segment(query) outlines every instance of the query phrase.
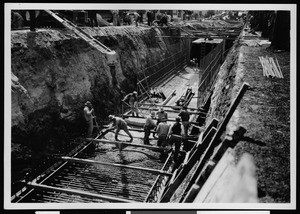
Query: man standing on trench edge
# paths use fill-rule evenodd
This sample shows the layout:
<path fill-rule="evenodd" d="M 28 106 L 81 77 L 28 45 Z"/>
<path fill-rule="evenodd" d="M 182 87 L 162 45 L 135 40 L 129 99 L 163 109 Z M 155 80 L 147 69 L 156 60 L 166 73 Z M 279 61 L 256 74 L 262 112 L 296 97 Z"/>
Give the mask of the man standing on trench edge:
<path fill-rule="evenodd" d="M 119 141 L 118 136 L 120 130 L 124 130 L 125 133 L 131 138 L 130 141 L 131 143 L 133 140 L 133 138 L 130 132 L 129 132 L 127 124 L 125 120 L 119 117 L 117 117 L 113 115 L 109 115 L 109 121 L 112 122 L 111 127 L 107 129 L 106 128 L 106 132 L 110 131 L 114 129 L 115 129 L 115 140 L 118 141 Z"/>
<path fill-rule="evenodd" d="M 87 127 L 86 137 L 88 138 L 92 137 L 93 130 L 94 126 L 93 124 L 94 114 L 93 116 L 94 110 L 90 101 L 87 101 L 85 104 L 84 111 L 84 115 L 86 122 L 86 129 Z"/>
<path fill-rule="evenodd" d="M 137 117 L 139 117 L 138 110 L 138 100 L 137 93 L 138 92 L 134 91 L 133 92 L 126 95 L 122 101 L 123 102 L 127 101 L 127 99 L 129 104 L 130 104 L 132 116 L 134 116 L 134 112 L 135 112 Z"/>

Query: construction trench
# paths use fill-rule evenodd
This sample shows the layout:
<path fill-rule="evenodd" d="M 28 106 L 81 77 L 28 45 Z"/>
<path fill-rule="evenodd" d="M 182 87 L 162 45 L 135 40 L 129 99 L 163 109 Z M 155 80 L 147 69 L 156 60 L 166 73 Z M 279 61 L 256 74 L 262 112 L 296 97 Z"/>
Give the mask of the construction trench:
<path fill-rule="evenodd" d="M 276 118 L 282 123 L 289 115 L 289 106 L 287 101 L 280 102 L 281 116 L 270 114 L 266 118 L 260 117 L 258 108 L 265 109 L 260 99 L 254 99 L 260 96 L 267 102 L 273 99 L 266 95 L 266 87 L 272 87 L 274 93 L 288 94 L 289 89 L 274 81 L 289 82 L 289 63 L 280 60 L 289 56 L 288 52 L 268 55 L 279 58 L 283 79 L 275 79 L 264 77 L 262 69 L 259 65 L 261 58 L 253 59 L 250 52 L 264 52 L 269 43 L 265 40 L 248 33 L 247 25 L 239 21 L 228 23 L 221 34 L 213 34 L 208 38 L 206 32 L 202 35 L 195 22 L 192 29 L 170 25 L 166 27 L 130 26 L 92 28 L 88 27 L 79 27 L 66 20 L 55 11 L 45 11 L 64 26 L 61 29 L 40 29 L 36 32 L 21 31 L 12 31 L 12 145 L 15 149 L 12 154 L 12 172 L 20 170 L 17 166 L 22 159 L 17 154 L 24 152 L 20 145 L 33 150 L 24 154 L 33 166 L 44 168 L 43 172 L 23 171 L 29 176 L 13 175 L 11 203 L 100 203 L 119 202 L 124 203 L 251 202 L 289 202 L 289 173 L 280 170 L 270 179 L 268 172 L 277 166 L 259 166 L 267 158 L 271 163 L 279 162 L 288 171 L 289 161 L 286 156 L 271 157 L 270 150 L 274 152 L 276 148 L 268 149 L 267 144 L 275 139 L 283 141 L 290 131 L 287 124 L 271 129 L 266 123 Z M 185 150 L 181 148 L 178 162 L 174 162 L 172 146 L 162 148 L 157 146 L 157 139 L 150 138 L 150 145 L 143 145 L 145 116 L 152 110 L 157 111 L 162 106 L 168 114 L 168 123 L 173 124 L 183 104 L 178 105 L 179 100 L 187 106 L 191 116 L 188 140 L 189 147 Z M 90 100 L 94 105 L 97 124 L 101 130 L 94 129 L 94 138 L 84 138 L 82 110 L 86 100 Z M 109 113 L 125 118 L 134 139 L 130 144 L 129 138 L 122 130 L 119 135 L 119 141 L 114 141 L 114 131 L 105 132 Z M 124 95 L 134 90 L 138 91 L 140 117 L 132 117 L 127 104 L 121 102 Z M 167 98 L 163 99 L 148 98 L 152 88 L 159 88 Z M 225 24 L 220 21 L 208 20 L 209 24 L 218 26 L 210 32 Z M 281 145 L 281 149 L 289 154 L 289 143 Z M 192 58 L 197 58 L 198 65 L 189 63 Z M 42 162 L 41 166 L 34 163 L 39 157 Z M 237 181 L 235 186 L 229 181 L 233 179 Z M 257 71 L 253 72 L 253 62 Z M 273 185 L 271 179 L 277 180 Z M 266 130 L 270 133 L 264 136 Z"/>

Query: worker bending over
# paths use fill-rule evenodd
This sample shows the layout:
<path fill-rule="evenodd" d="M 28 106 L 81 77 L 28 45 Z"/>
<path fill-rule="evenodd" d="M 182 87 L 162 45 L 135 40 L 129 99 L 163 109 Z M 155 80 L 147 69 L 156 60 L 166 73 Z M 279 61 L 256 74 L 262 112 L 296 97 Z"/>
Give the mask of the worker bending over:
<path fill-rule="evenodd" d="M 128 101 L 129 104 L 131 109 L 132 116 L 134 116 L 134 112 L 135 112 L 137 117 L 139 117 L 138 110 L 138 100 L 137 93 L 138 92 L 134 91 L 133 92 L 126 95 L 122 101 L 124 102 Z"/>
<path fill-rule="evenodd" d="M 117 117 L 113 115 L 109 115 L 109 121 L 112 122 L 111 127 L 106 130 L 107 131 L 109 131 L 115 129 L 115 140 L 118 141 L 119 141 L 118 136 L 118 134 L 120 130 L 124 130 L 125 133 L 131 138 L 130 141 L 131 143 L 133 139 L 133 138 L 131 134 L 128 129 L 128 127 L 126 121 L 119 117 Z"/>
<path fill-rule="evenodd" d="M 184 136 L 184 128 L 182 124 L 180 122 L 180 117 L 177 117 L 176 120 L 176 122 L 170 127 L 169 132 L 167 138 L 169 141 L 170 145 L 176 144 L 175 145 L 174 158 L 174 162 L 177 162 L 179 150 L 180 150 L 182 139 L 183 134 Z"/>
<path fill-rule="evenodd" d="M 155 122 L 153 120 L 155 117 L 155 112 L 151 112 L 146 118 L 145 124 L 144 127 L 144 143 L 145 145 L 149 145 L 150 144 L 149 142 L 149 138 L 151 130 L 155 128 L 156 126 Z"/>
<path fill-rule="evenodd" d="M 170 125 L 168 124 L 167 123 L 166 119 L 162 119 L 160 123 L 158 124 L 156 132 L 158 136 L 157 146 L 160 146 L 165 147 L 167 144 L 167 138 L 169 131 Z"/>
<path fill-rule="evenodd" d="M 93 130 L 94 126 L 93 124 L 94 114 L 94 110 L 90 101 L 87 101 L 85 104 L 84 110 L 82 111 L 84 111 L 84 115 L 86 122 L 86 130 L 87 128 L 86 137 L 88 138 L 92 137 Z"/>

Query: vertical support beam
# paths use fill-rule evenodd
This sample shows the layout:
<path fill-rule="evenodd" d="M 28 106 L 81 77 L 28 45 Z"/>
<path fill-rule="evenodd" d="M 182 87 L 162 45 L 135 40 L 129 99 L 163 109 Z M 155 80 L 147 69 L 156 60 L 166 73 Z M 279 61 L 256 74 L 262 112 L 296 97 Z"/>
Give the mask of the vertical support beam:
<path fill-rule="evenodd" d="M 222 63 L 225 59 L 225 51 L 226 39 L 223 39 L 222 50 L 222 56 L 221 61 Z"/>

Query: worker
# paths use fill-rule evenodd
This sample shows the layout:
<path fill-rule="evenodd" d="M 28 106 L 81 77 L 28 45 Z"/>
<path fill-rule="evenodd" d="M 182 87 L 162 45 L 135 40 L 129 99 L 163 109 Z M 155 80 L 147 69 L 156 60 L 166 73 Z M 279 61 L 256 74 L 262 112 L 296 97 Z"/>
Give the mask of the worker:
<path fill-rule="evenodd" d="M 119 117 L 117 117 L 113 115 L 109 115 L 109 121 L 112 122 L 111 127 L 110 126 L 107 130 L 106 128 L 106 132 L 115 129 L 115 140 L 118 141 L 119 141 L 118 136 L 119 131 L 122 130 L 130 137 L 130 142 L 132 142 L 133 138 L 130 132 L 129 132 L 127 124 L 125 120 Z"/>
<path fill-rule="evenodd" d="M 132 116 L 134 116 L 134 112 L 135 112 L 137 117 L 139 117 L 138 110 L 138 100 L 137 93 L 138 92 L 134 91 L 133 92 L 126 95 L 122 101 L 123 102 L 129 101 L 127 102 L 129 103 L 131 110 Z"/>
<path fill-rule="evenodd" d="M 190 124 L 189 119 L 190 119 L 190 115 L 188 111 L 187 112 L 187 107 L 184 105 L 181 110 L 179 114 L 178 115 L 181 119 L 184 129 L 185 136 L 186 134 L 187 136 L 188 129 Z"/>
<path fill-rule="evenodd" d="M 97 15 L 97 11 L 95 10 L 88 10 L 88 16 L 90 20 L 90 26 L 92 27 L 96 27 L 100 26 L 98 24 Z"/>
<path fill-rule="evenodd" d="M 165 112 L 163 106 L 162 108 L 161 106 L 160 111 L 158 111 L 156 115 L 157 115 L 157 126 L 163 119 L 166 120 L 168 119 L 168 115 L 166 111 Z"/>
<path fill-rule="evenodd" d="M 134 18 L 136 26 L 137 27 L 138 27 L 138 23 L 140 19 L 140 15 L 139 14 L 135 12 L 134 14 Z"/>
<path fill-rule="evenodd" d="M 153 11 L 149 10 L 147 13 L 147 16 L 148 26 L 152 26 L 153 24 L 154 19 L 155 19 Z"/>
<path fill-rule="evenodd" d="M 155 112 L 151 112 L 149 115 L 150 116 L 147 116 L 144 127 L 144 143 L 145 145 L 149 145 L 150 144 L 149 142 L 149 138 L 151 130 L 155 128 L 156 126 L 155 122 L 153 120 L 155 117 Z"/>
<path fill-rule="evenodd" d="M 24 25 L 24 20 L 22 16 L 20 15 L 21 14 L 15 11 L 11 11 L 11 29 L 22 29 Z"/>
<path fill-rule="evenodd" d="M 160 123 L 158 124 L 156 132 L 158 136 L 157 146 L 160 146 L 165 147 L 167 144 L 167 138 L 169 131 L 170 126 L 171 125 L 167 124 L 167 120 L 166 119 L 162 119 Z"/>
<path fill-rule="evenodd" d="M 87 134 L 85 135 L 89 138 L 92 137 L 93 129 L 94 128 L 93 124 L 94 116 L 94 110 L 90 101 L 87 101 L 85 104 L 84 111 L 84 115 L 86 122 L 87 130 Z"/>
<path fill-rule="evenodd" d="M 182 124 L 180 122 L 180 117 L 177 117 L 176 120 L 176 122 L 170 127 L 169 132 L 167 138 L 169 141 L 171 145 L 175 144 L 174 158 L 174 162 L 176 163 L 178 158 L 178 154 L 180 149 L 182 140 L 182 136 L 184 135 L 184 128 Z"/>

